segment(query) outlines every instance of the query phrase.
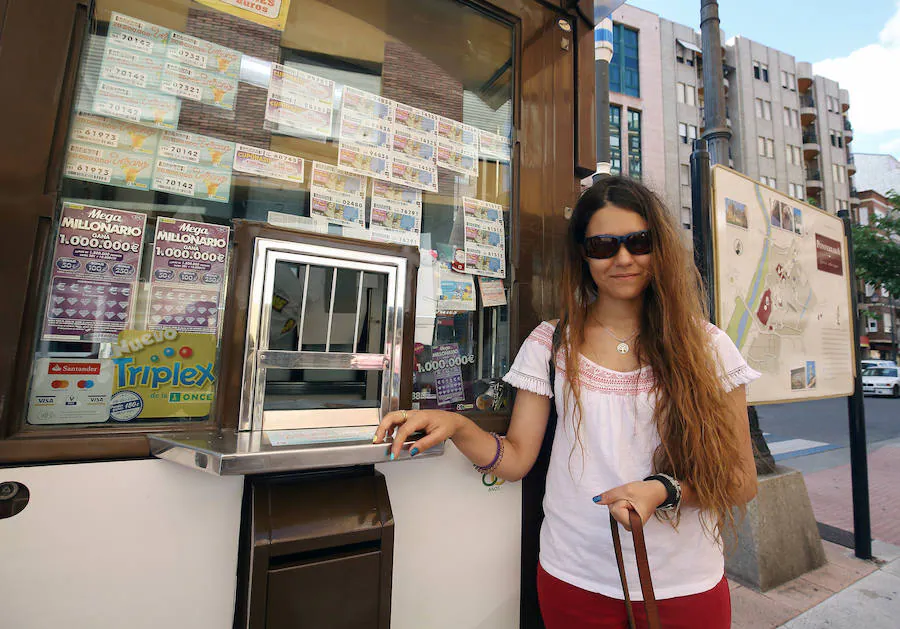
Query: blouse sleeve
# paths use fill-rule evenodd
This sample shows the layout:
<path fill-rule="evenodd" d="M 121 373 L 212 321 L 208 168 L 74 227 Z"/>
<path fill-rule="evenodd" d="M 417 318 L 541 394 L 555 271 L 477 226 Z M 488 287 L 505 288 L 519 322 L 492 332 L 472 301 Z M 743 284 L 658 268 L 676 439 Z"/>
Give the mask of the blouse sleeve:
<path fill-rule="evenodd" d="M 710 325 L 709 329 L 717 356 L 718 375 L 724 385 L 726 391 L 730 391 L 742 385 L 748 384 L 762 375 L 750 367 L 728 334 L 717 327 Z"/>
<path fill-rule="evenodd" d="M 552 349 L 552 338 L 555 327 L 551 324 L 544 321 L 528 336 L 518 353 L 509 372 L 502 379 L 515 388 L 529 391 L 534 393 L 552 398 L 553 394 L 549 377 L 549 362 Z"/>

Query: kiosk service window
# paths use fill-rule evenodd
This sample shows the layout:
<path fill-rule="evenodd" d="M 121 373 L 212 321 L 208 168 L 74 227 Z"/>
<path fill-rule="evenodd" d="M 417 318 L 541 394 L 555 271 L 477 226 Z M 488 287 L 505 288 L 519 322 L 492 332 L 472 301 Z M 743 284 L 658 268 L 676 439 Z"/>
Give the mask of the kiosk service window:
<path fill-rule="evenodd" d="M 353 239 L 419 247 L 413 371 L 413 407 L 458 410 L 484 416 L 508 413 L 508 393 L 499 382 L 509 362 L 508 259 L 512 196 L 513 32 L 510 25 L 470 5 L 450 0 L 417 1 L 415 21 L 385 0 L 283 0 L 276 15 L 215 0 L 97 0 L 78 54 L 78 73 L 62 163 L 61 187 L 44 266 L 31 370 L 19 433 L 93 428 L 97 432 L 191 428 L 214 423 L 225 318 L 232 303 L 234 218 Z M 333 269 L 288 258 L 275 264 L 268 312 L 269 350 L 378 354 L 385 343 L 387 275 L 358 268 Z M 381 371 L 334 366 L 328 369 L 273 368 L 265 370 L 266 411 L 343 406 L 380 410 L 386 389 Z"/>

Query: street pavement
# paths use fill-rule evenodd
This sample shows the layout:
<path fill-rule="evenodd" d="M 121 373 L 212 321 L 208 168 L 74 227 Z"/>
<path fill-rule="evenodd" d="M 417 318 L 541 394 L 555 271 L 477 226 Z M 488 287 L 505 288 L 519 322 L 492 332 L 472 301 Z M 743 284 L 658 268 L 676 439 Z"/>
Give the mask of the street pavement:
<path fill-rule="evenodd" d="M 897 629 L 900 625 L 900 400 L 885 398 L 865 398 L 869 494 L 874 560 L 864 561 L 855 557 L 852 550 L 824 541 L 828 564 L 768 592 L 760 592 L 732 583 L 733 627 L 737 629 L 766 629 L 780 627 L 787 629 Z M 757 407 L 761 426 L 771 451 L 779 464 L 802 471 L 817 522 L 846 531 L 853 531 L 848 419 L 846 398 Z"/>

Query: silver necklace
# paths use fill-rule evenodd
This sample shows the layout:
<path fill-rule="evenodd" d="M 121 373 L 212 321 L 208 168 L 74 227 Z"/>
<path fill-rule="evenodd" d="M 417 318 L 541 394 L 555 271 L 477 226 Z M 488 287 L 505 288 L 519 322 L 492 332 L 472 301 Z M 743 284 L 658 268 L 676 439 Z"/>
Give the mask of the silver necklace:
<path fill-rule="evenodd" d="M 630 341 L 635 338 L 639 330 L 635 330 L 631 335 L 623 339 L 618 337 L 606 326 L 602 324 L 602 328 L 613 338 L 618 342 L 616 349 L 620 354 L 626 354 L 630 352 L 629 340 Z"/>

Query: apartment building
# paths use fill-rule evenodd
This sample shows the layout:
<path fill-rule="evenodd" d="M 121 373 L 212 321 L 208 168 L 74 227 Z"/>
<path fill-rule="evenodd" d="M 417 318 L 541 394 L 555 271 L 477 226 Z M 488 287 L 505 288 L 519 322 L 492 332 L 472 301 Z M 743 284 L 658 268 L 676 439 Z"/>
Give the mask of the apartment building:
<path fill-rule="evenodd" d="M 858 284 L 858 300 L 861 317 L 860 324 L 863 337 L 862 347 L 867 358 L 898 359 L 898 334 L 894 327 L 899 301 L 882 288 L 877 288 L 860 280 Z M 887 198 L 874 190 L 866 190 L 859 193 L 860 206 L 853 211 L 853 219 L 862 225 L 868 225 L 875 216 L 884 217 L 893 211 L 893 207 Z"/>
<path fill-rule="evenodd" d="M 852 128 L 847 117 L 850 95 L 835 82 L 812 74 L 811 64 L 797 61 L 793 56 L 743 37 L 734 37 L 723 45 L 723 67 L 726 107 L 726 124 L 732 131 L 727 165 L 782 192 L 832 212 L 858 205 L 850 179 L 855 170 L 848 146 L 852 139 Z M 642 179 L 665 198 L 685 227 L 690 227 L 690 198 L 689 161 L 693 140 L 703 135 L 703 95 L 701 34 L 691 27 L 666 20 L 653 13 L 624 4 L 612 14 L 615 32 L 622 33 L 623 51 L 617 38 L 614 59 L 626 71 L 629 66 L 640 68 L 639 93 L 629 93 L 629 85 L 610 80 L 610 119 L 611 149 L 622 148 L 628 142 L 627 162 L 613 162 L 614 170 Z M 661 114 L 662 138 L 653 137 L 650 125 L 644 124 L 637 142 L 626 135 L 634 132 L 628 121 L 658 119 Z M 635 162 L 642 166 L 637 170 L 630 167 Z"/>

